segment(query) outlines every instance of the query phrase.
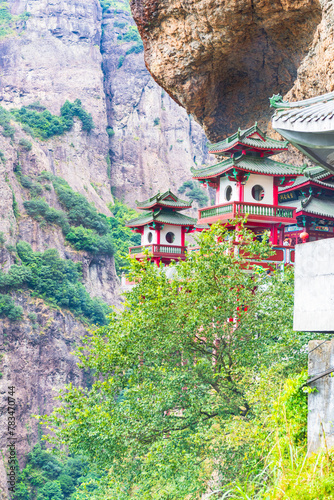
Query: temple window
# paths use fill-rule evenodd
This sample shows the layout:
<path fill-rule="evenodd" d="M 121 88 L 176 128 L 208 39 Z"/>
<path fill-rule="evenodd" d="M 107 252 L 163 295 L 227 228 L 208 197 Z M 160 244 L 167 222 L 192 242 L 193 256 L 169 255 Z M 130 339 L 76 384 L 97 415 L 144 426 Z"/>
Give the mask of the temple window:
<path fill-rule="evenodd" d="M 229 185 L 228 185 L 225 190 L 225 197 L 226 201 L 230 201 L 232 196 L 232 187 Z"/>
<path fill-rule="evenodd" d="M 264 197 L 265 193 L 263 187 L 259 185 L 254 185 L 256 186 L 253 186 L 251 193 L 254 200 L 258 201 L 262 201 L 262 200 Z"/>
<path fill-rule="evenodd" d="M 172 232 L 168 232 L 166 235 L 166 241 L 171 244 L 174 242 L 175 238 L 175 234 Z"/>

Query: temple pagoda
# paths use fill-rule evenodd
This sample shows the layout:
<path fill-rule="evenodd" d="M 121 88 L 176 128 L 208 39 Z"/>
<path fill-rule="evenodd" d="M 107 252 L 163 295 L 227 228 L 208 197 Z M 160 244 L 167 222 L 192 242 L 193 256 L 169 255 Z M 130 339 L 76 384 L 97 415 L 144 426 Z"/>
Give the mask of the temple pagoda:
<path fill-rule="evenodd" d="M 247 217 L 247 222 L 246 226 L 259 236 L 267 229 L 270 233 L 270 240 L 273 245 L 283 244 L 284 238 L 284 227 L 297 223 L 295 207 L 288 204 L 279 204 L 279 193 L 295 183 L 298 177 L 302 175 L 302 168 L 275 161 L 269 157 L 288 150 L 288 143 L 272 139 L 266 136 L 256 124 L 245 130 L 239 130 L 233 135 L 215 144 L 209 145 L 209 152 L 225 158 L 217 164 L 199 169 L 192 168 L 193 178 L 216 189 L 216 196 L 215 205 L 199 209 L 199 215 L 198 224 L 210 224 L 219 221 L 228 225 L 238 216 Z"/>
<path fill-rule="evenodd" d="M 141 234 L 141 246 L 129 247 L 130 254 L 139 260 L 143 259 L 145 255 L 145 250 L 148 250 L 153 261 L 158 265 L 162 263 L 167 266 L 173 260 L 181 260 L 185 259 L 186 248 L 185 243 L 185 235 L 193 231 L 197 220 L 179 212 L 191 208 L 191 203 L 180 199 L 169 190 L 164 193 L 159 192 L 154 196 L 146 201 L 140 202 L 136 201 L 137 208 L 145 211 L 141 216 L 128 222 L 126 225 L 134 231 Z"/>

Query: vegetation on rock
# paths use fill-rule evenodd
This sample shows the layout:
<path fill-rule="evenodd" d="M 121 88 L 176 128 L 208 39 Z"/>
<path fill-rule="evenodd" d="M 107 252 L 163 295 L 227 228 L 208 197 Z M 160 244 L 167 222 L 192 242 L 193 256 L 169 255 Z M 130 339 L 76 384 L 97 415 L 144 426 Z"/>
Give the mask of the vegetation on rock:
<path fill-rule="evenodd" d="M 185 193 L 188 198 L 193 201 L 195 201 L 198 203 L 199 207 L 203 207 L 208 205 L 209 199 L 207 195 L 204 190 L 200 188 L 198 184 L 190 180 L 187 181 L 186 180 L 178 190 L 179 193 L 181 194 Z"/>
<path fill-rule="evenodd" d="M 16 172 L 22 185 L 31 191 L 32 196 L 41 196 L 40 187 L 43 192 L 43 186 L 39 183 L 46 180 L 52 183 L 59 201 L 65 210 L 55 209 L 49 206 L 45 199 L 39 197 L 24 201 L 24 206 L 27 214 L 40 222 L 44 220 L 48 224 L 54 224 L 60 227 L 67 241 L 77 250 L 84 250 L 96 255 L 114 255 L 115 259 L 116 272 L 120 274 L 127 263 L 128 247 L 140 244 L 140 235 L 132 233 L 130 229 L 125 226 L 125 222 L 137 216 L 137 213 L 118 200 L 115 200 L 115 204 L 108 207 L 115 217 L 107 217 L 98 213 L 94 206 L 82 195 L 73 191 L 65 180 L 46 172 L 42 173 L 38 178 L 39 182 L 33 180 L 27 176 L 23 176 L 17 167 Z"/>
<path fill-rule="evenodd" d="M 107 304 L 96 298 L 91 298 L 82 283 L 82 268 L 81 263 L 75 263 L 70 260 L 60 259 L 57 249 L 49 249 L 44 252 L 34 252 L 28 243 L 20 241 L 16 246 L 17 253 L 22 265 L 12 265 L 7 274 L 0 270 L 0 291 L 7 292 L 24 288 L 28 288 L 33 295 L 41 297 L 51 304 L 69 309 L 78 316 L 82 316 L 91 322 L 102 325 L 106 323 L 106 316 L 109 312 Z M 18 309 L 14 309 L 9 300 L 4 298 L 4 313 L 9 317 L 14 314 L 18 315 Z"/>
<path fill-rule="evenodd" d="M 25 467 L 19 472 L 16 490 L 13 500 L 81 500 L 74 492 L 76 487 L 88 483 L 85 489 L 89 492 L 93 491 L 96 487 L 93 483 L 95 479 L 100 478 L 97 474 L 88 470 L 88 465 L 87 460 L 83 457 L 74 457 L 58 458 L 39 444 L 37 444 L 30 453 L 27 454 L 27 462 Z"/>
<path fill-rule="evenodd" d="M 86 454 L 90 462 L 109 472 L 104 481 L 104 496 L 92 494 L 89 499 L 97 498 L 126 500 L 135 498 L 174 499 L 198 498 L 212 487 L 217 493 L 212 498 L 222 497 L 234 482 L 242 485 L 262 472 L 268 485 L 273 482 L 273 474 L 266 469 L 268 452 L 278 436 L 288 460 L 288 436 L 295 446 L 303 446 L 305 442 L 305 415 L 306 395 L 298 390 L 301 377 L 289 393 L 282 391 L 282 380 L 300 373 L 305 365 L 307 356 L 304 347 L 310 336 L 292 330 L 293 282 L 291 269 L 270 276 L 260 267 L 252 273 L 244 272 L 250 266 L 244 255 L 268 257 L 272 251 L 266 241 L 253 241 L 253 235 L 241 227 L 235 233 L 217 225 L 199 236 L 200 250 L 178 264 L 173 278 L 148 261 L 140 262 L 133 260 L 131 277 L 138 283 L 127 295 L 124 310 L 112 316 L 111 323 L 93 333 L 78 351 L 82 367 L 93 369 L 98 377 L 91 389 L 68 387 L 60 396 L 62 406 L 44 421 L 56 431 L 56 442 L 64 442 L 72 452 Z M 283 431 L 291 424 L 293 428 L 290 434 Z"/>
<path fill-rule="evenodd" d="M 6 317 L 11 320 L 16 321 L 21 319 L 23 315 L 23 310 L 21 306 L 16 306 L 14 300 L 8 295 L 6 295 L 0 294 L 0 317 Z"/>
<path fill-rule="evenodd" d="M 73 104 L 66 100 L 65 104 L 61 107 L 60 116 L 53 115 L 44 107 L 37 103 L 18 109 L 11 110 L 11 114 L 15 120 L 28 127 L 28 131 L 37 137 L 43 139 L 47 139 L 56 135 L 61 135 L 65 132 L 72 129 L 74 121 L 74 117 L 78 117 L 82 123 L 82 130 L 89 132 L 94 128 L 94 124 L 91 114 L 85 111 L 80 100 L 76 99 Z"/>
<path fill-rule="evenodd" d="M 18 16 L 11 15 L 9 3 L 10 2 L 1 0 L 0 5 L 0 39 L 5 37 L 14 33 L 14 30 L 18 22 L 22 22 L 29 18 L 30 13 L 25 12 Z"/>

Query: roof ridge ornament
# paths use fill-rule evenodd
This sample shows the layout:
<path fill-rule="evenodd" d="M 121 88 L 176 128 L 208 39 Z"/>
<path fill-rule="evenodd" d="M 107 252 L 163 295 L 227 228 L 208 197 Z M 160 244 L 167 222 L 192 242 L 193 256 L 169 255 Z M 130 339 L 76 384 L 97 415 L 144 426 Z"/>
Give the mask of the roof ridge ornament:
<path fill-rule="evenodd" d="M 277 108 L 286 108 L 290 107 L 290 103 L 286 101 L 283 101 L 283 97 L 279 94 L 272 94 L 274 95 L 270 98 L 269 99 L 270 103 L 270 107 Z"/>

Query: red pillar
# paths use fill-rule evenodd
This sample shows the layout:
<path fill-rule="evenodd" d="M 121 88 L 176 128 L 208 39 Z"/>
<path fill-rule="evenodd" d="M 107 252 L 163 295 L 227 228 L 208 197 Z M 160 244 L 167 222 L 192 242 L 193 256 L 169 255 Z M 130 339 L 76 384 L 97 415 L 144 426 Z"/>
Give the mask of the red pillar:
<path fill-rule="evenodd" d="M 273 184 L 273 205 L 278 205 L 278 187 L 275 182 L 275 178 L 274 177 Z"/>
<path fill-rule="evenodd" d="M 273 245 L 278 245 L 278 230 L 276 226 L 274 225 L 272 225 L 271 229 L 271 233 L 270 240 Z"/>
<path fill-rule="evenodd" d="M 185 229 L 182 225 L 181 227 L 181 246 L 184 247 L 185 245 Z"/>
<path fill-rule="evenodd" d="M 239 202 L 243 202 L 244 200 L 244 186 L 241 181 L 242 180 L 238 180 L 237 182 L 238 196 L 238 200 Z"/>
<path fill-rule="evenodd" d="M 220 191 L 220 179 L 218 179 L 218 182 L 216 190 L 216 198 L 215 196 L 216 205 L 217 205 L 221 202 L 219 201 Z"/>
<path fill-rule="evenodd" d="M 158 228 L 157 230 L 156 228 L 156 233 L 157 245 L 160 245 L 160 228 Z"/>

